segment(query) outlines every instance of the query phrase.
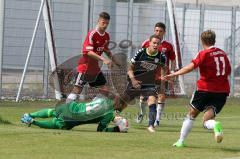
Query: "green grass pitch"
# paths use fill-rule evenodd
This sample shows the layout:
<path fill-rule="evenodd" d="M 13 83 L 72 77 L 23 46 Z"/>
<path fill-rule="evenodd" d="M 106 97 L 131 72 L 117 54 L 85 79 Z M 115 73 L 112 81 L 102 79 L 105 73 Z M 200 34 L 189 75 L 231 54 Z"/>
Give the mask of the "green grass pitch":
<path fill-rule="evenodd" d="M 145 158 L 150 159 L 228 159 L 240 159 L 240 99 L 234 99 L 230 98 L 220 114 L 216 119 L 221 121 L 224 129 L 224 141 L 220 144 L 216 143 L 213 137 L 213 133 L 203 128 L 201 122 L 202 116 L 198 117 L 191 132 L 186 141 L 188 147 L 184 148 L 175 148 L 171 146 L 178 138 L 184 114 L 187 110 L 189 99 L 185 98 L 178 98 L 176 99 L 168 99 L 163 120 L 161 126 L 157 128 L 154 134 L 147 132 L 146 128 L 147 122 L 146 117 L 142 124 L 135 124 L 135 118 L 137 111 L 136 107 L 131 106 L 124 110 L 123 115 L 127 117 L 130 121 L 130 128 L 128 133 L 102 133 L 96 132 L 96 124 L 78 126 L 69 131 L 65 130 L 50 130 L 33 127 L 28 127 L 20 123 L 20 118 L 23 113 L 35 111 L 47 107 L 53 107 L 55 103 L 53 102 L 36 101 L 32 102 L 20 102 L 20 103 L 0 101 L 0 159 L 54 159 L 52 158 L 61 159 L 141 159 Z"/>

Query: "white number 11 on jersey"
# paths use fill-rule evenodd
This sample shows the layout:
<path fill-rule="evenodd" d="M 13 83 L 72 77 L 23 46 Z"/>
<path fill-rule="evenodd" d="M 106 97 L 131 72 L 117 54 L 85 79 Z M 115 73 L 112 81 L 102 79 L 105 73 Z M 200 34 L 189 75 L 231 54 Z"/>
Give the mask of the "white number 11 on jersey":
<path fill-rule="evenodd" d="M 216 76 L 225 75 L 225 61 L 224 57 L 214 57 L 214 58 L 216 65 L 216 69 L 217 71 Z M 222 62 L 222 72 L 220 72 L 220 62 Z"/>

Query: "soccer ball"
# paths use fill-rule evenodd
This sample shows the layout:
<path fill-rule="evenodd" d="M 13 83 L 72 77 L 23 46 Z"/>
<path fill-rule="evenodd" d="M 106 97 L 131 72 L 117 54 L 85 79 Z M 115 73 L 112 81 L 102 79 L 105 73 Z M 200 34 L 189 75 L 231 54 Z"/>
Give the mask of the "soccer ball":
<path fill-rule="evenodd" d="M 128 120 L 122 117 L 118 116 L 116 116 L 114 120 L 115 125 L 119 127 L 120 132 L 127 132 L 129 128 L 129 125 Z"/>

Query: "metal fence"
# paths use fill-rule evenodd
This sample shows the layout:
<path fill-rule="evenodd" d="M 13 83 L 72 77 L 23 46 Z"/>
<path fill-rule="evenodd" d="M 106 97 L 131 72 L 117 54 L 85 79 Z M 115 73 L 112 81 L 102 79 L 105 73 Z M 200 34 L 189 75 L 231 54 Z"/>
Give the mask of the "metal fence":
<path fill-rule="evenodd" d="M 129 59 L 140 46 L 142 42 L 152 34 L 155 23 L 161 21 L 165 23 L 167 27 L 166 39 L 171 41 L 170 27 L 166 2 L 158 1 L 141 1 L 141 2 L 130 0 L 120 1 L 122 0 L 91 0 L 87 1 L 83 0 L 50 0 L 51 4 L 57 53 L 58 64 L 69 58 L 81 53 L 82 43 L 88 30 L 95 27 L 99 13 L 103 11 L 109 12 L 111 16 L 110 25 L 108 29 L 112 41 L 114 41 L 117 47 L 113 49 L 113 53 L 118 53 L 124 49 L 118 46 L 123 40 L 128 40 L 132 41 L 132 46 L 125 51 Z M 226 7 L 184 4 L 176 4 L 176 12 L 178 27 L 180 34 L 181 46 L 183 65 L 188 64 L 191 60 L 201 48 L 199 36 L 202 31 L 208 29 L 212 29 L 217 33 L 216 45 L 227 52 L 232 64 L 233 72 L 231 76 L 232 91 L 232 95 L 236 96 L 240 96 L 240 48 L 240 28 L 240 9 L 236 7 Z M 3 24 L 2 49 L 0 55 L 0 74 L 0 96 L 3 98 L 15 98 L 26 58 L 39 8 L 40 4 L 40 0 L 5 0 L 2 16 Z M 37 98 L 53 98 L 53 90 L 50 88 L 48 80 L 50 71 L 49 66 L 49 60 L 43 21 L 41 21 L 37 32 L 37 36 L 23 88 L 22 96 Z M 184 85 L 188 95 L 195 89 L 195 83 L 198 77 L 198 72 L 196 71 L 185 76 Z"/>

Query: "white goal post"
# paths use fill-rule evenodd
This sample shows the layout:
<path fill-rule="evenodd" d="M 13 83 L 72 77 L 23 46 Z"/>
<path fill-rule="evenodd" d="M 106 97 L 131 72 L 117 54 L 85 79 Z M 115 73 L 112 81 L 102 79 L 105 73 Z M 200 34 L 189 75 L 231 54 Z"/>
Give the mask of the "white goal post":
<path fill-rule="evenodd" d="M 44 22 L 45 26 L 46 36 L 48 46 L 48 50 L 50 59 L 51 69 L 54 72 L 57 66 L 57 61 L 55 44 L 53 30 L 50 5 L 48 1 L 49 0 L 41 0 L 41 4 L 39 10 L 35 26 L 32 37 L 30 45 L 28 52 L 27 58 L 25 63 L 24 70 L 22 74 L 21 80 L 18 91 L 16 99 L 16 102 L 20 101 L 19 100 L 25 78 L 26 73 L 31 55 L 36 35 L 38 29 L 39 23 L 41 16 L 42 13 L 43 15 Z M 55 79 L 54 77 L 55 95 L 56 99 L 60 100 L 62 97 L 62 95 L 60 91 L 60 86 L 57 74 L 56 75 Z"/>
<path fill-rule="evenodd" d="M 177 24 L 175 14 L 175 9 L 174 5 L 173 0 L 167 0 L 167 4 L 169 16 L 171 32 L 172 34 L 172 38 L 174 46 L 174 48 L 176 56 L 176 65 L 177 69 L 183 68 L 182 67 L 182 63 L 180 47 L 179 37 L 179 33 L 177 29 Z M 179 76 L 178 81 L 179 79 L 180 90 L 179 95 L 185 95 L 185 91 L 184 87 L 183 76 Z"/>

